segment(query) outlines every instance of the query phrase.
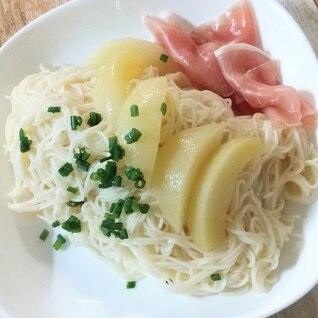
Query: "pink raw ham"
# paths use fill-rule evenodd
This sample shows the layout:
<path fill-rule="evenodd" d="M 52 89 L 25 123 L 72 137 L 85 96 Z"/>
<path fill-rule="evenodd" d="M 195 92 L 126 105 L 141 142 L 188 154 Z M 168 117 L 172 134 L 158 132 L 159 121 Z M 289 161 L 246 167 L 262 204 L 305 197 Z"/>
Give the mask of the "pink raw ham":
<path fill-rule="evenodd" d="M 280 84 L 281 78 L 280 73 L 279 64 L 276 60 L 272 60 L 262 64 L 253 70 L 248 72 L 248 76 L 256 76 L 257 80 L 270 85 L 276 85 Z M 254 113 L 260 111 L 251 106 L 242 96 L 235 92 L 231 95 L 232 103 L 232 107 L 233 111 L 237 116 L 242 115 L 253 115 Z"/>
<path fill-rule="evenodd" d="M 224 15 L 217 21 L 207 26 L 203 26 L 193 30 L 192 34 L 186 33 L 176 22 L 169 19 L 165 20 L 148 16 L 145 19 L 145 23 L 158 42 L 163 46 L 174 61 L 179 65 L 181 69 L 188 77 L 194 85 L 201 89 L 208 89 L 224 97 L 231 95 L 233 90 L 224 78 L 222 74 L 213 52 L 221 46 L 230 42 L 245 41 L 255 45 L 259 45 L 259 40 L 258 31 L 256 27 L 251 8 L 248 2 L 244 0 L 234 6 Z"/>
<path fill-rule="evenodd" d="M 146 16 L 145 23 L 156 39 L 165 49 L 173 60 L 179 65 L 181 70 L 184 72 L 194 85 L 201 89 L 208 89 L 224 97 L 231 95 L 233 91 L 231 87 L 224 78 L 213 53 L 217 48 L 212 42 L 197 46 L 190 36 L 185 33 L 181 28 L 177 28 L 176 26 L 158 18 Z"/>
<path fill-rule="evenodd" d="M 212 42 L 218 45 L 219 47 L 227 43 L 245 43 L 260 47 L 261 47 L 261 43 L 259 31 L 255 21 L 254 13 L 248 1 L 242 0 L 236 4 L 216 21 L 214 22 L 204 24 L 193 31 L 191 35 L 196 44 L 203 44 L 208 42 Z"/>
<path fill-rule="evenodd" d="M 223 74 L 227 81 L 235 91 L 237 95 L 241 96 L 249 106 L 249 112 L 262 112 L 267 115 L 270 119 L 285 126 L 290 126 L 309 125 L 315 123 L 317 116 L 310 103 L 300 96 L 296 90 L 290 86 L 280 85 L 280 78 L 278 65 L 277 61 L 272 60 L 265 52 L 253 46 L 246 44 L 229 44 L 218 49 L 215 54 Z M 247 107 L 245 102 L 243 102 L 244 107 Z M 235 95 L 234 100 L 239 98 Z"/>

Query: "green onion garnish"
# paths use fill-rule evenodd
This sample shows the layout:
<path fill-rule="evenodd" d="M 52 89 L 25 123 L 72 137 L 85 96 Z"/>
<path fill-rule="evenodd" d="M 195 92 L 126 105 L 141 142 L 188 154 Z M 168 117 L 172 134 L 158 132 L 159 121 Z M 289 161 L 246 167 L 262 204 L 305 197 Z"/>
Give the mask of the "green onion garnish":
<path fill-rule="evenodd" d="M 120 199 L 116 202 L 112 202 L 110 209 L 110 213 L 105 213 L 105 218 L 102 222 L 100 226 L 100 229 L 105 236 L 109 237 L 112 235 L 117 238 L 120 238 L 121 240 L 126 239 L 128 238 L 128 234 L 126 229 L 123 227 L 123 223 L 121 222 L 116 222 L 116 218 L 119 218 L 121 214 L 123 208 L 124 202 L 124 200 Z"/>
<path fill-rule="evenodd" d="M 108 138 L 110 156 L 102 159 L 101 158 L 100 162 L 111 159 L 117 162 L 123 158 L 125 154 L 125 151 L 121 145 L 119 144 L 116 136 L 115 136 Z"/>
<path fill-rule="evenodd" d="M 110 237 L 112 233 L 110 230 L 111 229 L 105 228 L 107 227 L 100 226 L 100 229 L 103 234 L 108 237 Z"/>
<path fill-rule="evenodd" d="M 66 204 L 70 207 L 76 207 L 80 206 L 84 204 L 84 201 L 78 201 L 80 202 L 74 201 L 70 201 L 72 200 L 66 202 Z"/>
<path fill-rule="evenodd" d="M 78 188 L 76 188 L 69 186 L 66 190 L 71 193 L 76 194 L 78 190 Z"/>
<path fill-rule="evenodd" d="M 121 187 L 122 183 L 122 177 L 120 176 L 115 176 L 112 181 L 111 184 L 116 187 Z"/>
<path fill-rule="evenodd" d="M 128 239 L 128 233 L 126 229 L 124 227 L 120 232 L 120 236 L 119 237 L 121 240 Z"/>
<path fill-rule="evenodd" d="M 132 289 L 135 288 L 136 284 L 136 281 L 128 281 L 126 285 L 127 290 L 128 289 Z"/>
<path fill-rule="evenodd" d="M 73 115 L 75 116 L 71 116 L 70 119 L 71 129 L 73 130 L 77 130 L 77 128 L 79 125 L 80 127 L 82 123 L 82 119 L 81 116 L 79 116 Z"/>
<path fill-rule="evenodd" d="M 115 221 L 115 219 L 114 215 L 113 215 L 109 213 L 105 213 L 104 217 L 106 218 L 104 219 Z"/>
<path fill-rule="evenodd" d="M 167 57 L 169 56 L 163 53 L 160 55 L 160 60 L 165 63 L 167 62 L 169 57 Z"/>
<path fill-rule="evenodd" d="M 212 280 L 213 281 L 220 281 L 221 279 L 221 278 L 220 274 L 216 274 L 218 273 L 214 274 L 211 274 L 210 277 Z"/>
<path fill-rule="evenodd" d="M 25 134 L 24 130 L 21 128 L 19 132 L 20 150 L 23 153 L 30 151 L 32 142 Z"/>
<path fill-rule="evenodd" d="M 100 181 L 99 188 L 107 188 L 112 186 L 113 182 L 116 177 L 117 170 L 117 166 L 116 162 L 112 161 L 107 161 L 105 168 L 106 169 L 101 168 L 97 169 L 98 170 L 90 175 L 90 179 L 96 181 Z M 117 183 L 118 181 L 119 180 L 115 181 Z"/>
<path fill-rule="evenodd" d="M 60 112 L 61 111 L 61 107 L 57 106 L 50 106 L 52 107 L 48 107 L 47 112 L 54 113 Z"/>
<path fill-rule="evenodd" d="M 131 197 L 127 197 L 124 201 L 124 203 L 123 207 L 126 214 L 130 214 L 134 212 L 139 210 L 139 205 L 136 198 L 132 196 Z"/>
<path fill-rule="evenodd" d="M 114 148 L 118 143 L 118 140 L 116 136 L 113 136 L 108 138 L 109 148 L 110 149 Z"/>
<path fill-rule="evenodd" d="M 124 138 L 127 144 L 130 144 L 138 141 L 142 135 L 142 134 L 138 129 L 134 128 L 133 128 L 128 132 L 129 133 L 125 135 Z"/>
<path fill-rule="evenodd" d="M 109 175 L 115 176 L 117 172 L 117 166 L 116 162 L 112 161 L 108 161 L 106 164 L 105 169 L 106 173 L 111 174 Z"/>
<path fill-rule="evenodd" d="M 101 226 L 110 230 L 111 231 L 115 231 L 124 229 L 123 228 L 123 223 L 121 222 L 116 222 L 112 220 L 106 219 L 105 218 L 102 222 Z"/>
<path fill-rule="evenodd" d="M 128 234 L 126 229 L 123 228 L 123 223 L 121 222 L 116 222 L 113 220 L 109 218 L 105 218 L 107 219 L 104 219 L 100 227 L 100 228 L 102 232 L 105 236 L 109 237 L 112 235 L 123 240 L 128 238 Z"/>
<path fill-rule="evenodd" d="M 128 179 L 132 181 L 136 181 L 134 183 L 135 187 L 139 189 L 144 187 L 146 183 L 143 173 L 141 172 L 139 168 L 135 168 L 131 166 L 128 166 L 125 171 L 125 173 Z"/>
<path fill-rule="evenodd" d="M 113 202 L 110 207 L 110 213 L 114 215 L 115 218 L 119 218 L 121 214 L 123 208 L 124 202 L 124 200 L 123 199 L 119 199 L 117 202 Z"/>
<path fill-rule="evenodd" d="M 63 165 L 63 166 L 58 169 L 59 174 L 64 177 L 66 177 L 73 171 L 73 167 L 71 163 L 68 162 Z"/>
<path fill-rule="evenodd" d="M 46 229 L 44 229 L 41 234 L 39 238 L 43 241 L 45 241 L 49 234 L 49 231 Z"/>
<path fill-rule="evenodd" d="M 167 104 L 166 103 L 162 103 L 161 106 L 161 111 L 162 115 L 165 115 L 167 111 Z"/>
<path fill-rule="evenodd" d="M 138 105 L 131 105 L 130 110 L 131 117 L 135 117 L 139 116 L 139 110 Z"/>
<path fill-rule="evenodd" d="M 142 172 L 141 172 L 139 168 L 135 168 L 131 166 L 128 166 L 125 171 L 125 173 L 128 179 L 134 181 L 138 181 L 144 178 L 144 176 Z"/>
<path fill-rule="evenodd" d="M 99 124 L 102 120 L 101 114 L 99 113 L 94 112 L 90 112 L 89 115 L 89 119 L 87 123 L 90 127 L 95 126 Z"/>
<path fill-rule="evenodd" d="M 67 231 L 73 233 L 77 233 L 81 232 L 81 225 L 80 221 L 76 216 L 72 215 L 71 215 L 68 220 L 63 223 L 62 224 L 62 228 Z"/>
<path fill-rule="evenodd" d="M 90 175 L 90 179 L 94 181 L 100 181 L 101 180 L 101 176 L 96 172 L 94 172 Z"/>
<path fill-rule="evenodd" d="M 91 155 L 87 152 L 85 147 L 81 147 L 79 150 L 79 152 L 74 154 L 75 162 L 80 169 L 86 171 L 88 171 L 90 166 L 90 163 L 87 161 L 90 156 Z"/>
<path fill-rule="evenodd" d="M 53 227 L 54 228 L 58 227 L 61 223 L 57 220 L 55 221 L 50 225 Z"/>
<path fill-rule="evenodd" d="M 59 250 L 64 243 L 66 243 L 66 239 L 60 234 L 58 234 L 57 237 L 56 241 L 54 242 L 53 247 L 55 250 Z"/>
<path fill-rule="evenodd" d="M 141 179 L 139 180 L 134 182 L 134 184 L 135 188 L 139 189 L 144 188 L 144 187 L 146 183 L 145 179 Z"/>
<path fill-rule="evenodd" d="M 139 204 L 139 208 L 141 213 L 144 214 L 146 214 L 149 210 L 150 207 L 149 204 L 145 203 L 143 204 Z"/>

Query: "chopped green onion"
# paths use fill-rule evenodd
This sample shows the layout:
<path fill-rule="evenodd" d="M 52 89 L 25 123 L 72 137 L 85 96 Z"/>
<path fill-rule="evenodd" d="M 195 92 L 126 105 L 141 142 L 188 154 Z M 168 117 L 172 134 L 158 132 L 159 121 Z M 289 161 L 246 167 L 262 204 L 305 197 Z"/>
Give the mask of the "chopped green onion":
<path fill-rule="evenodd" d="M 112 233 L 111 230 L 102 226 L 100 226 L 100 229 L 105 236 L 110 237 Z"/>
<path fill-rule="evenodd" d="M 53 227 L 54 228 L 58 227 L 61 223 L 57 220 L 55 221 L 50 225 Z"/>
<path fill-rule="evenodd" d="M 139 116 L 139 110 L 138 105 L 131 105 L 130 110 L 131 117 L 135 117 Z"/>
<path fill-rule="evenodd" d="M 146 214 L 149 210 L 150 207 L 149 204 L 145 203 L 143 204 L 139 204 L 140 211 L 142 214 Z"/>
<path fill-rule="evenodd" d="M 123 199 L 119 199 L 117 202 L 113 202 L 110 207 L 110 213 L 114 215 L 115 218 L 119 218 L 122 212 L 123 207 L 124 203 L 124 200 Z"/>
<path fill-rule="evenodd" d="M 100 181 L 101 180 L 101 176 L 96 172 L 94 172 L 90 175 L 90 179 L 94 181 Z"/>
<path fill-rule="evenodd" d="M 132 196 L 131 197 L 127 197 L 124 201 L 124 205 L 123 207 L 126 214 L 130 214 L 134 212 L 139 210 L 139 205 L 136 198 Z"/>
<path fill-rule="evenodd" d="M 104 174 L 104 179 L 102 179 L 102 184 L 109 185 L 111 185 L 112 180 L 115 178 L 117 171 L 117 166 L 116 162 L 112 161 L 108 161 L 105 167 Z"/>
<path fill-rule="evenodd" d="M 87 160 L 90 156 L 89 152 L 88 154 L 85 147 L 81 147 L 79 150 L 79 152 L 83 160 Z"/>
<path fill-rule="evenodd" d="M 122 177 L 120 176 L 115 176 L 112 181 L 113 182 L 111 182 L 113 186 L 117 187 L 121 187 L 122 183 Z"/>
<path fill-rule="evenodd" d="M 109 175 L 112 178 L 114 178 L 117 172 L 117 165 L 115 161 L 107 161 L 104 172 L 106 177 L 107 176 Z M 96 170 L 99 171 L 99 170 L 100 169 Z"/>
<path fill-rule="evenodd" d="M 162 115 L 165 115 L 167 111 L 167 104 L 166 103 L 162 103 L 161 106 L 161 111 Z"/>
<path fill-rule="evenodd" d="M 79 125 L 80 127 L 82 123 L 82 119 L 81 116 L 79 116 L 73 115 L 75 116 L 71 116 L 70 119 L 71 129 L 73 130 L 77 130 L 77 128 Z"/>
<path fill-rule="evenodd" d="M 112 212 L 114 211 L 116 206 L 116 202 L 112 202 L 110 206 L 110 213 L 114 213 Z"/>
<path fill-rule="evenodd" d="M 105 236 L 109 237 L 112 235 L 122 240 L 128 238 L 128 234 L 126 229 L 122 227 L 124 226 L 122 222 L 116 222 L 115 219 L 119 217 L 122 209 L 123 200 L 119 200 L 115 202 L 112 203 L 110 211 L 113 214 L 105 213 L 105 218 L 102 222 L 100 226 L 100 229 Z M 120 212 L 116 215 L 114 214 L 118 212 L 119 211 Z"/>
<path fill-rule="evenodd" d="M 76 216 L 72 215 L 71 215 L 68 220 L 63 223 L 62 224 L 62 228 L 67 231 L 73 233 L 77 233 L 81 232 L 81 225 L 80 221 Z"/>
<path fill-rule="evenodd" d="M 142 135 L 142 134 L 138 129 L 134 128 L 132 128 L 124 137 L 125 140 L 127 144 L 130 144 L 138 141 Z"/>
<path fill-rule="evenodd" d="M 75 162 L 80 169 L 86 171 L 88 171 L 90 166 L 90 163 L 87 161 L 90 156 L 91 155 L 87 152 L 85 147 L 81 147 L 79 150 L 79 152 L 74 154 Z"/>
<path fill-rule="evenodd" d="M 136 281 L 128 281 L 126 285 L 127 290 L 128 289 L 132 289 L 136 287 Z"/>
<path fill-rule="evenodd" d="M 113 220 L 109 219 L 105 219 L 102 223 L 100 227 L 100 228 L 102 232 L 105 236 L 110 237 L 112 233 L 115 237 L 119 238 L 124 239 L 128 238 L 127 230 L 123 229 L 123 223 L 121 222 L 117 222 L 117 223 Z"/>
<path fill-rule="evenodd" d="M 99 188 L 107 188 L 112 186 L 113 181 L 116 177 L 117 169 L 117 165 L 115 161 L 107 161 L 105 168 L 105 169 L 100 168 L 95 172 L 94 172 L 90 175 L 90 179 L 96 181 L 100 181 Z M 117 179 L 116 184 L 118 181 Z"/>
<path fill-rule="evenodd" d="M 113 215 L 109 213 L 105 213 L 104 217 L 106 218 L 104 219 L 115 221 L 115 219 L 114 215 Z"/>
<path fill-rule="evenodd" d="M 165 63 L 167 63 L 169 56 L 163 53 L 162 53 L 160 57 L 160 60 Z"/>
<path fill-rule="evenodd" d="M 141 172 L 139 168 L 135 168 L 131 166 L 128 166 L 125 171 L 125 173 L 128 179 L 132 181 L 138 181 L 144 178 L 144 176 L 142 172 Z"/>
<path fill-rule="evenodd" d="M 89 115 L 88 125 L 92 127 L 93 126 L 95 126 L 99 124 L 102 120 L 101 114 L 99 113 L 94 112 L 90 112 Z"/>
<path fill-rule="evenodd" d="M 130 214 L 133 213 L 132 206 L 133 200 L 137 200 L 133 197 L 128 197 L 124 200 L 124 204 L 123 207 L 126 214 Z"/>
<path fill-rule="evenodd" d="M 142 187 L 143 189 L 146 183 L 145 179 L 141 179 L 134 182 L 135 189 L 136 188 L 141 189 Z"/>
<path fill-rule="evenodd" d="M 125 152 L 124 148 L 120 145 L 117 145 L 113 150 L 112 148 L 111 155 L 111 159 L 117 162 L 124 157 L 125 153 Z"/>
<path fill-rule="evenodd" d="M 55 250 L 59 250 L 64 243 L 66 243 L 66 239 L 60 234 L 59 235 L 58 233 L 57 238 L 54 244 L 53 243 L 53 247 Z"/>
<path fill-rule="evenodd" d="M 20 150 L 23 153 L 30 151 L 32 142 L 25 134 L 24 130 L 21 128 L 19 131 Z"/>
<path fill-rule="evenodd" d="M 139 189 L 144 187 L 146 183 L 143 173 L 141 172 L 139 168 L 135 168 L 131 166 L 128 166 L 125 171 L 125 173 L 128 179 L 132 181 L 136 181 L 134 183 L 135 187 Z"/>
<path fill-rule="evenodd" d="M 220 274 L 216 273 L 217 274 L 211 274 L 210 277 L 212 280 L 213 281 L 220 281 L 221 279 L 221 278 Z"/>
<path fill-rule="evenodd" d="M 103 158 L 102 161 L 100 159 L 100 162 L 110 159 L 115 160 L 113 161 L 117 162 L 123 158 L 125 154 L 125 151 L 123 147 L 119 144 L 116 136 L 115 136 L 108 138 L 109 147 L 110 157 Z"/>
<path fill-rule="evenodd" d="M 128 233 L 126 229 L 124 227 L 120 232 L 120 237 L 119 237 L 121 240 L 128 239 Z"/>
<path fill-rule="evenodd" d="M 112 220 L 106 219 L 105 218 L 102 222 L 101 226 L 110 230 L 111 231 L 122 230 L 123 228 L 123 223 L 121 222 L 115 222 Z"/>
<path fill-rule="evenodd" d="M 84 204 L 84 201 L 78 201 L 80 202 L 74 201 L 70 201 L 72 200 L 68 201 L 67 202 L 66 204 L 70 207 L 76 207 L 80 206 Z"/>
<path fill-rule="evenodd" d="M 68 162 L 63 165 L 63 166 L 58 169 L 59 174 L 64 177 L 66 177 L 73 171 L 73 167 L 71 163 Z"/>
<path fill-rule="evenodd" d="M 116 136 L 113 136 L 108 138 L 109 148 L 110 149 L 114 148 L 117 144 L 118 142 L 118 140 Z"/>
<path fill-rule="evenodd" d="M 41 234 L 40 237 L 41 240 L 44 241 L 45 241 L 49 234 L 49 231 L 46 229 L 44 229 Z"/>
<path fill-rule="evenodd" d="M 54 113 L 60 112 L 61 111 L 61 107 L 57 106 L 50 106 L 52 107 L 48 107 L 47 112 Z"/>
<path fill-rule="evenodd" d="M 76 188 L 69 186 L 67 189 L 67 191 L 71 193 L 76 194 L 78 190 L 78 188 Z"/>

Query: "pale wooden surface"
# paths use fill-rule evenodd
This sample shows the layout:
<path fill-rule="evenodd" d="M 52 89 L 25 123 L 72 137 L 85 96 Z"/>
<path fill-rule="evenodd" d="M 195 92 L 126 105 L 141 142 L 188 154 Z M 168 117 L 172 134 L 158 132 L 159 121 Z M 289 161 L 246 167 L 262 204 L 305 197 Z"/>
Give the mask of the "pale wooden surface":
<path fill-rule="evenodd" d="M 67 2 L 67 0 L 0 0 L 0 46 L 16 32 L 26 24 L 45 12 L 59 5 Z M 277 0 L 282 4 L 283 4 L 301 26 L 318 55 L 318 9 L 315 5 L 315 1 L 318 5 L 318 0 Z M 299 301 L 288 308 L 277 314 L 272 316 L 271 318 L 318 318 L 318 285 L 315 288 Z"/>

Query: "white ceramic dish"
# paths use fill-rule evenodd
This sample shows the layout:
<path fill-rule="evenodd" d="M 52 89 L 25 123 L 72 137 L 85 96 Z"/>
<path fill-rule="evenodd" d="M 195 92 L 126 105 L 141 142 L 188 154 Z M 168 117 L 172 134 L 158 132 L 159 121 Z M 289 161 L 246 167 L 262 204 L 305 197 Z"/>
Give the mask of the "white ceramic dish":
<path fill-rule="evenodd" d="M 17 215 L 7 208 L 5 194 L 13 184 L 11 167 L 1 152 L 0 208 L 0 317 L 78 317 L 175 317 L 219 317 L 223 318 L 266 317 L 284 308 L 300 298 L 318 282 L 318 252 L 316 244 L 318 240 L 318 213 L 316 204 L 309 209 L 299 227 L 304 234 L 304 240 L 293 240 L 284 249 L 279 270 L 281 280 L 267 293 L 252 292 L 242 295 L 221 294 L 202 298 L 194 298 L 171 294 L 149 279 L 141 280 L 134 290 L 126 290 L 125 283 L 108 264 L 85 249 L 69 248 L 67 252 L 54 252 L 48 241 L 44 243 L 37 238 L 43 227 L 41 221 Z M 4 98 L 21 79 L 28 74 L 37 71 L 39 63 L 64 63 L 81 65 L 89 53 L 99 45 L 116 38 L 128 36 L 150 39 L 150 35 L 142 24 L 142 16 L 147 13 L 158 14 L 166 12 L 174 12 L 197 24 L 216 18 L 232 4 L 235 0 L 197 0 L 194 5 L 181 0 L 107 0 L 75 0 L 44 15 L 16 34 L 0 49 L 0 93 L 1 115 L 0 144 L 4 143 L 4 123 L 11 107 Z M 317 104 L 318 100 L 318 67 L 316 58 L 301 30 L 288 14 L 273 0 L 252 0 L 261 32 L 264 48 L 281 61 L 284 82 L 290 84 L 303 91 Z"/>

